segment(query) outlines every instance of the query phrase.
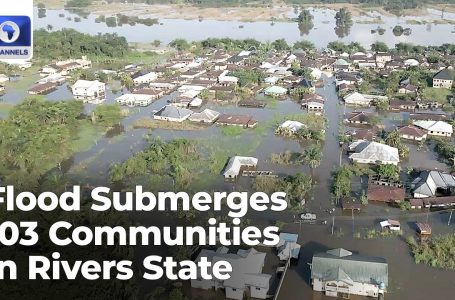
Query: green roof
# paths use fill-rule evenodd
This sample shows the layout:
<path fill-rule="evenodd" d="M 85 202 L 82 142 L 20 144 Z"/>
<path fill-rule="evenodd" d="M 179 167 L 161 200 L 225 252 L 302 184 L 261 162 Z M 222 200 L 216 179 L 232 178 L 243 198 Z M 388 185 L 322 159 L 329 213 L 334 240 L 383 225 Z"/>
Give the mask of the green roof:
<path fill-rule="evenodd" d="M 316 253 L 312 258 L 311 278 L 317 278 L 326 281 L 339 280 L 347 283 L 356 282 L 378 284 L 383 283 L 388 287 L 388 264 L 384 258 L 376 257 L 370 257 L 353 254 L 345 249 L 339 248 L 320 253 Z"/>
<path fill-rule="evenodd" d="M 279 86 L 271 86 L 264 90 L 265 93 L 276 94 L 285 94 L 287 91 L 288 90 L 284 88 Z"/>

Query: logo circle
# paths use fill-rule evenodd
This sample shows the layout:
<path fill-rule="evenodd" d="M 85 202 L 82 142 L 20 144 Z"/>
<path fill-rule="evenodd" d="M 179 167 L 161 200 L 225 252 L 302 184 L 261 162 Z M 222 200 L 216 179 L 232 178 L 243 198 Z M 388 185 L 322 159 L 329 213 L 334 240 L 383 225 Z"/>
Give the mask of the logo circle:
<path fill-rule="evenodd" d="M 0 24 L 0 39 L 2 42 L 10 44 L 10 43 L 14 43 L 18 39 L 20 34 L 20 30 L 19 26 L 15 23 L 11 21 L 6 21 Z"/>

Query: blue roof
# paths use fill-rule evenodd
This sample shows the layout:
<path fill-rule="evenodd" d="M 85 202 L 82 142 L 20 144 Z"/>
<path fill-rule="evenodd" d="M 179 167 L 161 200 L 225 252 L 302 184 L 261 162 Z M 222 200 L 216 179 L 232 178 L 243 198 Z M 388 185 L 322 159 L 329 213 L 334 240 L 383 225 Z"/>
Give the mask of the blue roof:
<path fill-rule="evenodd" d="M 280 240 L 283 240 L 287 242 L 297 242 L 298 238 L 298 234 L 284 233 L 280 233 L 279 238 L 280 236 Z"/>

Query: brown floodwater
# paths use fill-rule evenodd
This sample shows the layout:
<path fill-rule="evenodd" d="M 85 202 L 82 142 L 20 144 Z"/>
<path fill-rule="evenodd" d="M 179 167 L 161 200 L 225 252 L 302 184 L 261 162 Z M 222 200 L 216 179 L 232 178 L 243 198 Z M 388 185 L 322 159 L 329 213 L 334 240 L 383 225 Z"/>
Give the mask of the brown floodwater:
<path fill-rule="evenodd" d="M 335 236 L 331 235 L 332 216 L 325 211 L 335 207 L 330 190 L 333 170 L 342 162 L 347 162 L 347 155 L 340 152 L 338 137 L 343 116 L 354 109 L 343 105 L 339 101 L 331 78 L 324 77 L 325 87 L 317 89 L 317 93 L 326 98 L 325 115 L 328 121 L 325 140 L 323 144 L 323 160 L 318 168 L 311 170 L 306 166 L 286 166 L 269 163 L 270 154 L 288 151 L 301 152 L 307 144 L 290 139 L 279 137 L 274 134 L 276 125 L 271 121 L 289 114 L 304 113 L 299 104 L 291 99 L 280 101 L 273 101 L 264 109 L 247 108 L 209 103 L 204 106 L 224 113 L 248 114 L 267 126 L 260 132 L 253 130 L 247 131 L 239 136 L 229 137 L 222 134 L 219 127 L 212 126 L 202 130 L 188 131 L 177 131 L 162 129 L 151 130 L 133 128 L 132 124 L 140 118 L 147 117 L 167 103 L 171 96 L 165 96 L 148 107 L 132 109 L 131 114 L 122 121 L 122 126 L 103 137 L 88 150 L 76 154 L 63 165 L 63 171 L 76 182 L 98 185 L 108 184 L 108 171 L 112 163 L 121 163 L 131 156 L 147 147 L 149 143 L 145 137 L 159 137 L 166 141 L 178 138 L 188 138 L 201 145 L 226 145 L 226 155 L 250 155 L 259 158 L 259 170 L 272 170 L 279 174 L 293 174 L 300 172 L 311 174 L 316 184 L 307 200 L 306 209 L 313 211 L 322 219 L 326 219 L 330 225 L 305 225 L 293 224 L 294 218 L 291 212 L 276 213 L 272 212 L 264 213 L 252 212 L 247 215 L 253 225 L 263 226 L 274 224 L 278 220 L 288 222 L 287 231 L 299 233 L 302 247 L 300 260 L 289 269 L 279 299 L 326 299 L 319 293 L 313 293 L 308 283 L 309 273 L 308 263 L 314 252 L 323 251 L 330 248 L 342 247 L 365 255 L 385 257 L 389 263 L 389 289 L 386 299 L 429 299 L 431 294 L 435 299 L 449 299 L 455 290 L 455 273 L 415 264 L 403 239 L 399 238 L 375 239 L 370 240 L 353 238 L 354 234 L 368 229 L 377 228 L 379 221 L 392 216 L 401 220 L 406 235 L 414 234 L 413 224 L 417 221 L 430 221 L 435 233 L 453 232 L 453 225 L 447 226 L 448 214 L 434 213 L 405 215 L 397 209 L 384 205 L 370 205 L 359 214 L 354 215 L 354 221 L 350 214 L 344 214 L 339 210 L 335 211 Z M 411 156 L 401 164 L 403 169 L 407 167 L 449 169 L 445 164 L 437 161 L 435 153 L 429 148 L 418 149 L 417 145 L 410 144 Z M 210 177 L 210 185 L 203 188 L 213 190 L 251 190 L 251 180 L 245 177 L 234 183 L 226 183 L 221 175 Z M 165 214 L 134 213 L 130 216 L 135 224 L 162 226 L 177 221 Z M 400 113 L 381 114 L 381 121 L 385 129 L 390 129 L 407 119 L 409 114 L 404 112 Z M 146 256 L 152 254 L 169 255 L 170 248 L 149 246 L 137 248 L 136 259 L 138 263 Z M 64 84 L 45 98 L 52 100 L 71 99 L 71 93 Z M 203 297 L 201 292 L 185 287 L 185 291 L 190 296 L 203 299 L 223 299 L 222 293 L 209 294 Z M 141 298 L 162 283 L 142 281 L 140 287 Z M 17 104 L 23 96 L 19 91 L 8 92 L 3 98 L 4 102 Z M 354 178 L 353 183 L 354 192 L 358 194 L 366 185 L 366 178 Z M 273 268 L 276 264 L 272 249 L 268 257 L 270 274 L 274 274 Z M 106 103 L 112 103 L 120 95 L 108 91 Z M 93 109 L 93 105 L 85 105 L 87 113 Z M 77 171 L 83 165 L 83 172 Z M 345 125 L 343 130 L 350 129 Z"/>

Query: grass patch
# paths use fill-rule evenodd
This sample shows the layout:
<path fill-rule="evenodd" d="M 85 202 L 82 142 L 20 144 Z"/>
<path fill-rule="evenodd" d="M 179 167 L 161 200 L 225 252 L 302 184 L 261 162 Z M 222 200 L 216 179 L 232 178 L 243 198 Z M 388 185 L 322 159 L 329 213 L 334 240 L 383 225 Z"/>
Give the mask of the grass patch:
<path fill-rule="evenodd" d="M 284 115 L 281 119 L 281 121 L 290 120 L 301 122 L 311 128 L 325 128 L 326 126 L 326 121 L 325 117 L 311 113 L 303 113 L 301 114 L 294 114 Z"/>
<path fill-rule="evenodd" d="M 14 104 L 8 103 L 0 103 L 0 115 L 4 115 L 6 116 L 14 106 Z"/>
<path fill-rule="evenodd" d="M 36 81 L 40 79 L 38 72 L 40 67 L 36 66 L 32 66 L 32 67 L 23 71 L 19 71 L 18 74 L 21 77 L 17 80 L 8 82 L 7 86 L 15 90 L 25 91 L 27 90 L 34 85 L 35 85 Z"/>
<path fill-rule="evenodd" d="M 201 130 L 206 128 L 204 127 L 199 125 L 188 121 L 180 122 L 182 123 L 176 122 L 156 120 L 149 118 L 143 118 L 134 122 L 133 125 L 134 128 L 157 129 L 181 130 Z"/>
<path fill-rule="evenodd" d="M 220 132 L 225 136 L 231 136 L 229 137 L 238 136 L 246 132 L 248 130 L 244 128 L 239 126 L 224 126 L 220 128 Z"/>
<path fill-rule="evenodd" d="M 448 96 L 451 95 L 451 91 L 449 89 L 426 87 L 422 92 L 422 99 L 425 101 L 435 101 L 442 104 L 447 104 L 448 102 Z"/>
<path fill-rule="evenodd" d="M 401 235 L 402 235 L 402 231 L 379 230 L 373 229 L 367 229 L 362 232 L 356 232 L 354 235 L 355 238 L 360 239 L 369 239 L 388 238 L 395 237 Z"/>

